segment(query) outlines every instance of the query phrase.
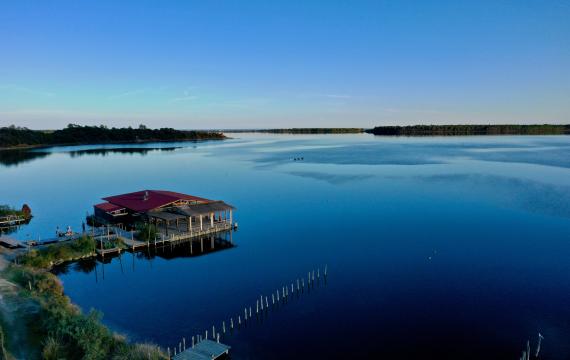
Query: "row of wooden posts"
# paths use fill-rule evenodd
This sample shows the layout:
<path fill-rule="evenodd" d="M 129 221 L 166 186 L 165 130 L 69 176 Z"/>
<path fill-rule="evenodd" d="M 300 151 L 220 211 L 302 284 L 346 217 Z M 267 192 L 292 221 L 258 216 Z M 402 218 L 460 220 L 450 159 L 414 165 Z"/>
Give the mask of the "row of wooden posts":
<path fill-rule="evenodd" d="M 531 358 L 531 351 L 530 342 L 528 339 L 527 341 L 525 350 L 523 350 L 521 355 L 520 360 L 530 360 Z M 538 333 L 537 347 L 536 347 L 533 359 L 538 359 L 539 354 L 541 349 L 541 345 L 542 341 L 544 338 L 541 333 Z"/>
<path fill-rule="evenodd" d="M 278 306 L 281 303 L 286 303 L 288 298 L 294 294 L 299 295 L 305 291 L 305 286 L 309 290 L 320 283 L 321 279 L 321 273 L 320 268 L 307 272 L 306 285 L 305 284 L 305 277 L 298 278 L 294 281 L 277 289 L 269 295 L 262 295 L 255 301 L 255 312 L 253 306 L 245 306 L 243 312 L 243 318 L 241 312 L 235 317 L 230 317 L 227 324 L 225 320 L 221 322 L 221 332 L 216 330 L 216 326 L 212 324 L 211 333 L 207 330 L 203 334 L 198 334 L 191 337 L 191 344 L 189 344 L 192 348 L 201 341 L 211 339 L 220 343 L 220 336 L 225 334 L 229 331 L 234 331 L 234 329 L 241 327 L 242 323 L 245 324 L 255 316 L 270 310 L 270 308 Z M 166 348 L 169 360 L 172 355 L 176 355 L 186 350 L 186 339 L 184 336 L 177 346 L 173 347 L 172 352 L 170 347 Z M 327 277 L 327 265 L 325 265 L 322 274 L 325 281 Z"/>

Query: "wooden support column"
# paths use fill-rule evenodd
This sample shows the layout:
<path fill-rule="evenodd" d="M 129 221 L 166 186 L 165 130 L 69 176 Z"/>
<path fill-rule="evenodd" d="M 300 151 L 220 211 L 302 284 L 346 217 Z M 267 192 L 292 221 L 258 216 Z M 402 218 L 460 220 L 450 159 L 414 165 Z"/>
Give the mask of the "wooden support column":
<path fill-rule="evenodd" d="M 234 224 L 233 223 L 233 212 L 230 208 L 229 212 L 230 220 L 230 225 Z"/>
<path fill-rule="evenodd" d="M 214 219 L 215 213 L 210 213 L 210 225 L 212 229 L 214 226 Z"/>
<path fill-rule="evenodd" d="M 199 215 L 200 229 L 202 232 L 203 230 L 203 224 L 202 215 Z"/>

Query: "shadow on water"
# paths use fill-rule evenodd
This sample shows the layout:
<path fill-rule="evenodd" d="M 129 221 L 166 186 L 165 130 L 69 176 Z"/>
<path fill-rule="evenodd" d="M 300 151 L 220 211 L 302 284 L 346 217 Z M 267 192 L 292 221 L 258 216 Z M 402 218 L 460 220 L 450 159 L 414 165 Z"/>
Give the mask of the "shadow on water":
<path fill-rule="evenodd" d="M 195 240 L 181 243 L 172 246 L 168 245 L 153 247 L 148 251 L 143 253 L 139 253 L 140 256 L 144 256 L 145 258 L 150 259 L 157 257 L 168 260 L 179 258 L 185 258 L 196 257 L 206 255 L 235 247 L 235 245 L 222 237 L 213 237 L 209 238 L 204 238 L 200 240 Z"/>
<path fill-rule="evenodd" d="M 17 150 L 4 150 L 0 151 L 0 165 L 8 167 L 12 166 L 16 166 L 20 164 L 43 158 L 49 156 L 50 154 L 46 152 L 19 149 Z"/>
<path fill-rule="evenodd" d="M 181 146 L 161 147 L 148 147 L 125 147 L 103 148 L 91 148 L 67 151 L 62 151 L 68 153 L 71 158 L 81 157 L 87 155 L 93 155 L 104 156 L 113 154 L 140 155 L 146 155 L 152 152 L 170 152 L 182 148 Z M 14 150 L 0 150 L 0 165 L 8 167 L 30 162 L 37 159 L 41 159 L 49 156 L 57 151 L 49 151 L 45 149 L 16 149 Z"/>
<path fill-rule="evenodd" d="M 143 250 L 138 250 L 134 253 L 128 250 L 120 254 L 109 255 L 102 257 L 101 256 L 65 263 L 58 265 L 52 269 L 52 273 L 59 275 L 67 274 L 71 271 L 85 273 L 87 274 L 97 270 L 98 264 L 109 264 L 115 261 L 119 261 L 123 267 L 125 253 L 131 253 L 137 260 L 151 260 L 158 258 L 169 260 L 180 258 L 186 258 L 197 257 L 210 254 L 233 248 L 237 246 L 231 242 L 226 233 L 220 236 L 211 237 L 205 237 L 201 239 L 193 239 L 193 241 L 186 241 L 170 245 L 151 246 Z"/>
<path fill-rule="evenodd" d="M 135 154 L 146 155 L 150 152 L 156 151 L 163 152 L 171 152 L 182 147 L 119 147 L 117 148 L 97 148 L 69 151 L 69 155 L 73 158 L 82 156 L 87 155 L 99 155 L 104 156 L 112 154 L 122 154 L 133 155 Z"/>

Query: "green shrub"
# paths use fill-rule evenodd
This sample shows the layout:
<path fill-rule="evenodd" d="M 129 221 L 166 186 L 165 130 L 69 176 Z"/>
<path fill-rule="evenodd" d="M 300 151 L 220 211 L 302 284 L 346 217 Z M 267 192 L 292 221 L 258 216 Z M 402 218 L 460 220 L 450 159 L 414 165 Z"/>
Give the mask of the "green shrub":
<path fill-rule="evenodd" d="M 154 241 L 155 238 L 157 234 L 157 229 L 155 225 L 154 224 L 144 223 L 138 223 L 136 227 L 138 232 L 138 239 L 142 241 Z"/>
<path fill-rule="evenodd" d="M 40 249 L 33 249 L 19 258 L 21 264 L 36 268 L 50 268 L 55 263 L 59 263 L 95 254 L 94 251 L 96 244 L 94 239 L 89 236 L 84 236 L 71 242 L 49 245 Z"/>
<path fill-rule="evenodd" d="M 59 360 L 64 358 L 65 350 L 61 340 L 50 336 L 44 341 L 43 346 L 42 355 L 44 360 Z"/>
<path fill-rule="evenodd" d="M 23 211 L 19 210 L 17 210 L 7 205 L 0 205 L 0 216 L 5 216 L 12 215 L 19 216 L 23 216 L 25 215 Z"/>
<path fill-rule="evenodd" d="M 2 326 L 0 324 L 0 360 L 4 360 L 9 358 L 8 357 L 7 351 L 5 347 L 5 338 Z"/>
<path fill-rule="evenodd" d="M 87 360 L 120 359 L 134 359 L 138 360 L 157 359 L 166 359 L 165 355 L 155 346 L 147 344 L 130 344 L 122 337 L 115 334 L 102 324 L 100 320 L 102 315 L 93 309 L 87 314 L 82 314 L 79 308 L 72 304 L 69 298 L 64 295 L 62 284 L 56 276 L 43 268 L 34 268 L 29 265 L 23 266 L 11 265 L 5 273 L 7 278 L 21 287 L 21 295 L 30 296 L 39 303 L 39 309 L 37 325 L 40 333 L 46 339 L 43 344 L 42 355 L 44 359 L 83 359 Z M 81 252 L 93 244 L 86 240 L 73 244 L 67 244 L 69 249 L 74 252 Z M 66 251 L 56 248 L 39 254 L 29 253 L 30 259 L 35 259 L 42 256 L 50 257 L 56 254 L 66 254 Z M 60 260 L 54 256 L 53 260 Z M 0 341 L 2 332 L 0 327 Z"/>

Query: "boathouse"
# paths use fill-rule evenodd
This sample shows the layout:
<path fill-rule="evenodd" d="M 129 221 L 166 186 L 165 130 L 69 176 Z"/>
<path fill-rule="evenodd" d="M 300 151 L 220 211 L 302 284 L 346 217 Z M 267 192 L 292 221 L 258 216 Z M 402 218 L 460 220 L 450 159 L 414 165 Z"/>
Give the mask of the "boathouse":
<path fill-rule="evenodd" d="M 106 201 L 94 206 L 94 214 L 97 220 L 112 224 L 130 224 L 138 222 L 145 222 L 154 224 L 167 235 L 171 233 L 202 233 L 231 228 L 233 221 L 233 213 L 234 207 L 220 200 L 213 200 L 171 191 L 157 190 L 144 190 L 102 198 Z"/>

